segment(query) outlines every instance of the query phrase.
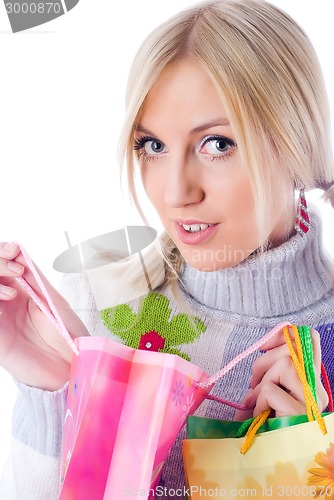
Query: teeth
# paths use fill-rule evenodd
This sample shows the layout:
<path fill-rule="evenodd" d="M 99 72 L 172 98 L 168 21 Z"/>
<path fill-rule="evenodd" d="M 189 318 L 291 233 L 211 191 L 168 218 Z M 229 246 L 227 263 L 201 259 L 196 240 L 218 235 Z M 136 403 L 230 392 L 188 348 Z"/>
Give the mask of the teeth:
<path fill-rule="evenodd" d="M 211 226 L 213 224 L 196 224 L 190 225 L 180 224 L 186 231 L 191 232 L 198 232 L 202 230 L 204 230 Z"/>

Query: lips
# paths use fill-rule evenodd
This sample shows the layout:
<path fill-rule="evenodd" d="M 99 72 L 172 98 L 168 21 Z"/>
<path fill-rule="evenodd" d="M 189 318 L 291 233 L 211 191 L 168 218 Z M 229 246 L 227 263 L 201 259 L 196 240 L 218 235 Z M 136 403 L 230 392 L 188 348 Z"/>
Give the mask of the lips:
<path fill-rule="evenodd" d="M 177 235 L 181 242 L 185 244 L 194 245 L 199 244 L 203 242 L 210 237 L 216 230 L 219 224 L 215 223 L 214 224 L 200 221 L 190 220 L 178 220 L 174 222 Z"/>

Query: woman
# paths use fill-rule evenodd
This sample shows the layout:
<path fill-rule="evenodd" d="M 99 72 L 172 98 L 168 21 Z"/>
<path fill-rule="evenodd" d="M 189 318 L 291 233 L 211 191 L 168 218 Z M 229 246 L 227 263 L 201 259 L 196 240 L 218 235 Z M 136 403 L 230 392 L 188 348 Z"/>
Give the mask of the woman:
<path fill-rule="evenodd" d="M 146 297 L 129 304 L 130 311 L 138 321 L 119 321 L 118 309 L 97 312 L 92 305 L 89 293 L 70 294 L 72 309 L 89 311 L 85 321 L 89 334 L 109 335 L 133 347 L 177 353 L 212 374 L 262 336 L 270 328 L 282 321 L 312 326 L 318 401 L 322 411 L 328 402 L 320 377 L 321 358 L 326 367 L 333 390 L 334 384 L 334 364 L 331 356 L 334 315 L 333 265 L 322 248 L 320 218 L 315 211 L 306 209 L 304 192 L 317 187 L 325 190 L 327 199 L 334 200 L 334 176 L 329 127 L 329 112 L 321 73 L 315 53 L 307 37 L 288 15 L 266 2 L 243 0 L 222 0 L 198 5 L 172 18 L 149 35 L 137 54 L 131 71 L 127 95 L 128 112 L 122 134 L 121 155 L 126 161 L 130 186 L 134 195 L 134 168 L 138 164 L 144 187 L 159 215 L 166 231 L 162 239 L 165 248 L 166 272 L 159 287 Z M 22 395 L 14 414 L 13 459 L 6 472 L 2 488 L 10 498 L 57 498 L 59 455 L 70 355 L 42 315 L 15 284 L 14 278 L 21 275 L 33 283 L 16 246 L 1 246 L 1 357 L 3 366 L 19 381 Z M 216 385 L 215 394 L 236 401 L 243 400 L 246 407 L 243 418 L 270 408 L 277 416 L 306 413 L 303 393 L 282 336 L 278 336 L 265 346 L 265 354 L 255 354 Z M 181 432 L 163 469 L 161 483 L 166 489 L 165 498 L 174 498 L 167 492 L 182 488 Z M 56 292 L 51 292 L 69 330 L 73 335 L 87 335 L 86 328 Z M 200 407 L 199 414 L 216 418 L 234 418 L 233 409 L 207 401 Z M 160 325 L 157 331 L 137 331 L 143 313 Z M 171 332 L 171 320 L 178 324 L 177 332 Z"/>

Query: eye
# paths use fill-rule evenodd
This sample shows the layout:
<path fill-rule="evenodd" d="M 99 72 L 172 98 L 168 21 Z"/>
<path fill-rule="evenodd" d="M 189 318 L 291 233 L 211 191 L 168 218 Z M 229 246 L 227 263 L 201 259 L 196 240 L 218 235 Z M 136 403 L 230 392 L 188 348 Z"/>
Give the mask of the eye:
<path fill-rule="evenodd" d="M 165 152 L 165 144 L 161 141 L 155 138 L 147 136 L 145 136 L 138 139 L 135 139 L 135 143 L 133 149 L 139 151 L 139 156 L 143 156 L 144 160 L 153 159 L 157 156 Z"/>
<path fill-rule="evenodd" d="M 210 156 L 212 160 L 217 159 L 225 159 L 233 153 L 237 146 L 233 140 L 223 136 L 209 136 L 204 138 L 200 145 L 199 149 L 202 154 Z"/>
<path fill-rule="evenodd" d="M 155 141 L 147 141 L 144 146 L 145 150 L 148 154 L 152 154 L 150 153 L 153 152 L 153 154 L 158 154 L 162 152 L 164 148 L 164 144 L 161 142 L 157 140 L 153 140 Z"/>

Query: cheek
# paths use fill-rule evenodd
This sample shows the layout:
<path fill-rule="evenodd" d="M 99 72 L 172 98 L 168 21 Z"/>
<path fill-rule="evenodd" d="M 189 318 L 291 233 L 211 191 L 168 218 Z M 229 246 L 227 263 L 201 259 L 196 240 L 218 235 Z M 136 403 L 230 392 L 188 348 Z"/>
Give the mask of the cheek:
<path fill-rule="evenodd" d="M 236 209 L 241 216 L 243 214 L 248 217 L 248 218 L 252 216 L 253 211 L 254 207 L 254 199 L 252 191 L 249 183 L 247 179 L 242 182 L 239 187 L 237 196 L 234 196 L 233 204 Z"/>
<path fill-rule="evenodd" d="M 140 175 L 143 187 L 148 197 L 151 199 L 150 194 L 152 190 L 152 176 L 149 175 L 149 172 L 146 164 L 144 163 L 139 166 Z"/>
<path fill-rule="evenodd" d="M 159 209 L 159 204 L 161 205 L 163 198 L 162 192 L 161 192 L 163 184 L 161 181 L 161 176 L 157 175 L 157 172 L 145 163 L 140 166 L 140 174 L 142 182 L 143 187 L 147 196 L 155 208 Z"/>
<path fill-rule="evenodd" d="M 217 178 L 212 188 L 216 193 L 215 197 L 220 206 L 224 208 L 224 212 L 230 217 L 239 219 L 245 217 L 249 218 L 252 214 L 254 206 L 254 198 L 248 178 L 244 173 L 238 173 L 234 172 L 233 174 L 227 177 L 217 184 Z"/>

